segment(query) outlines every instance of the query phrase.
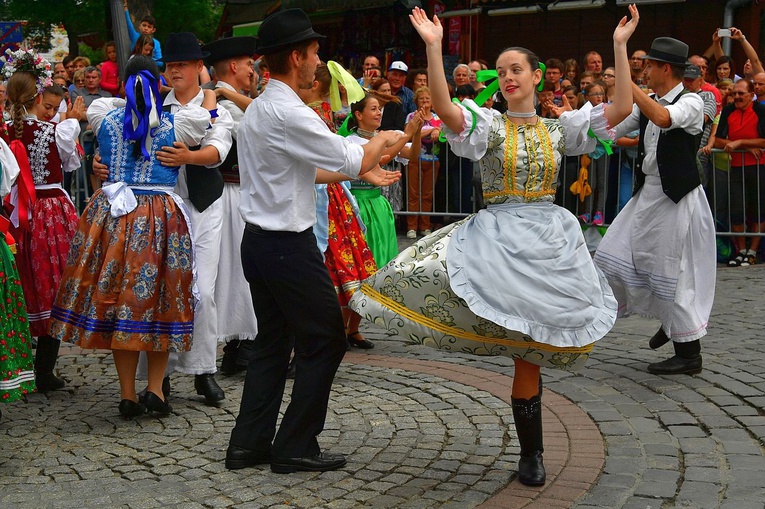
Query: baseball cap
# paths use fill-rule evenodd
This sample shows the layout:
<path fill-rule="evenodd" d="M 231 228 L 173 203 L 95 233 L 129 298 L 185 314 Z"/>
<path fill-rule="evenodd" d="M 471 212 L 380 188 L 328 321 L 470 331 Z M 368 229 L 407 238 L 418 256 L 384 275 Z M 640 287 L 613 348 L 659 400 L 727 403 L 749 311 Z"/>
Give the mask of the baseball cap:
<path fill-rule="evenodd" d="M 400 61 L 396 61 L 392 62 L 388 70 L 395 70 L 400 71 L 406 73 L 408 73 L 408 67 L 404 62 Z"/>
<path fill-rule="evenodd" d="M 684 72 L 684 78 L 694 79 L 700 77 L 701 75 L 701 71 L 699 67 L 695 65 L 691 65 L 687 66 Z"/>

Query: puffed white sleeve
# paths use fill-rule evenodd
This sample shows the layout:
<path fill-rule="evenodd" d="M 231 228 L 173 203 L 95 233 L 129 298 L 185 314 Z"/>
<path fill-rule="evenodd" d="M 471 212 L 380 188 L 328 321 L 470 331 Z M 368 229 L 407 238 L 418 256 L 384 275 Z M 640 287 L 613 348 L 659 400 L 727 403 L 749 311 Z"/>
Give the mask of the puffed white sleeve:
<path fill-rule="evenodd" d="M 206 166 L 208 168 L 213 168 L 219 166 L 225 160 L 232 145 L 233 139 L 231 133 L 234 126 L 233 120 L 229 112 L 224 108 L 218 108 L 218 116 L 215 121 L 207 132 L 201 143 L 201 147 L 213 146 L 218 150 L 219 158 L 217 162 Z"/>
<path fill-rule="evenodd" d="M 593 152 L 598 141 L 588 134 L 591 129 L 595 134 L 603 139 L 610 139 L 610 137 L 602 131 L 602 128 L 607 127 L 607 123 L 604 113 L 604 103 L 594 107 L 591 103 L 587 102 L 579 110 L 567 111 L 560 115 L 559 119 L 565 136 L 565 151 L 566 155 L 576 155 Z"/>
<path fill-rule="evenodd" d="M 107 114 L 111 111 L 118 108 L 123 108 L 127 102 L 123 99 L 119 98 L 100 98 L 93 101 L 87 110 L 87 118 L 93 132 L 97 135 L 102 122 Z"/>
<path fill-rule="evenodd" d="M 210 111 L 202 107 L 188 103 L 174 114 L 174 128 L 177 141 L 184 143 L 189 146 L 196 146 L 200 144 L 205 135 L 210 124 Z"/>
<path fill-rule="evenodd" d="M 56 125 L 55 134 L 55 138 L 60 158 L 62 162 L 62 170 L 65 172 L 71 172 L 79 168 L 81 164 L 80 154 L 77 147 L 77 142 L 80 132 L 80 125 L 78 120 L 74 119 L 66 119 Z"/>
<path fill-rule="evenodd" d="M 501 116 L 501 113 L 495 110 L 488 110 L 480 107 L 472 100 L 466 99 L 459 103 L 455 103 L 462 109 L 462 130 L 458 133 L 454 133 L 444 123 L 442 132 L 445 136 L 453 151 L 457 156 L 476 161 L 482 158 L 488 149 L 492 121 L 495 116 Z"/>
<path fill-rule="evenodd" d="M 9 193 L 11 188 L 19 174 L 20 170 L 17 162 L 9 147 L 4 140 L 0 137 L 0 197 L 4 197 Z"/>

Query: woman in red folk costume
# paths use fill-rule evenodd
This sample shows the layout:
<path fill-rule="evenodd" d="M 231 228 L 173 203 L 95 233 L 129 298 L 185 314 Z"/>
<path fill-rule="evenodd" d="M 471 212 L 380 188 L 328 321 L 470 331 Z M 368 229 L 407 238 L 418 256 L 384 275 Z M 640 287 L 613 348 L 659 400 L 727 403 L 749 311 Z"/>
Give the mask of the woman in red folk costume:
<path fill-rule="evenodd" d="M 65 382 L 53 374 L 60 343 L 49 335 L 51 309 L 68 256 L 70 240 L 76 230 L 78 220 L 76 211 L 69 197 L 62 187 L 63 173 L 79 168 L 80 161 L 76 143 L 80 130 L 79 124 L 74 115 L 56 125 L 38 119 L 32 114 L 35 104 L 40 102 L 43 88 L 52 84 L 50 64 L 30 49 L 6 53 L 5 64 L 0 72 L 7 81 L 11 118 L 7 131 L 0 134 L 10 147 L 20 167 L 20 175 L 5 204 L 11 211 L 10 232 L 17 242 L 17 261 L 23 292 L 26 297 L 31 334 L 38 337 L 34 366 L 37 389 L 42 392 L 64 388 Z M 82 101 L 72 106 L 82 114 Z"/>

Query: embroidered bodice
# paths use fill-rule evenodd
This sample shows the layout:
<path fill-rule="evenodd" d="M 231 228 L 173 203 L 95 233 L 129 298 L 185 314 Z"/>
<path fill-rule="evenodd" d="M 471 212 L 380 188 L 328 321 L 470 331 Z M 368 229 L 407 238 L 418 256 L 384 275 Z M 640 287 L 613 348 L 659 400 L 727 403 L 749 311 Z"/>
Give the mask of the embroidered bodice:
<path fill-rule="evenodd" d="M 144 158 L 140 150 L 134 150 L 135 142 L 123 139 L 124 108 L 119 108 L 111 111 L 106 115 L 97 134 L 102 162 L 109 167 L 109 182 L 124 182 L 128 184 L 175 186 L 177 180 L 179 168 L 163 166 L 153 155 L 164 146 L 172 146 L 176 139 L 173 123 L 173 113 L 162 112 L 159 126 L 154 130 L 149 153 L 153 156 L 149 159 Z"/>
<path fill-rule="evenodd" d="M 21 141 L 26 148 L 33 180 L 35 185 L 57 184 L 63 182 L 62 160 L 59 153 L 56 141 L 56 124 L 38 120 L 33 117 L 28 117 L 23 120 L 23 129 Z M 0 135 L 9 144 L 15 139 L 13 126 L 9 124 L 7 132 L 0 131 Z"/>
<path fill-rule="evenodd" d="M 515 202 L 554 202 L 558 179 L 559 168 L 562 156 L 565 152 L 565 140 L 559 120 L 539 118 L 535 124 L 514 124 L 504 115 L 493 117 L 489 135 L 487 152 L 479 161 L 484 202 L 488 204 Z"/>

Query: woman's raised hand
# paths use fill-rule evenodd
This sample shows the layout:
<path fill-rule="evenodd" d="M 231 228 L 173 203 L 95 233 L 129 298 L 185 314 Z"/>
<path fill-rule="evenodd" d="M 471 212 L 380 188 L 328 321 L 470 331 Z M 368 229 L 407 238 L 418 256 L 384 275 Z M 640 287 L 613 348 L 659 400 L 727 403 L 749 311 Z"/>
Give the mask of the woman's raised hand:
<path fill-rule="evenodd" d="M 626 43 L 634 32 L 639 22 L 639 13 L 637 7 L 633 4 L 628 6 L 631 18 L 628 22 L 626 15 L 621 19 L 614 32 L 613 37 L 614 42 L 617 43 L 626 44 Z"/>
<path fill-rule="evenodd" d="M 434 16 L 432 21 L 428 18 L 424 10 L 418 7 L 415 7 L 409 17 L 412 24 L 426 45 L 435 44 L 440 44 L 443 38 L 443 27 L 437 16 Z"/>

